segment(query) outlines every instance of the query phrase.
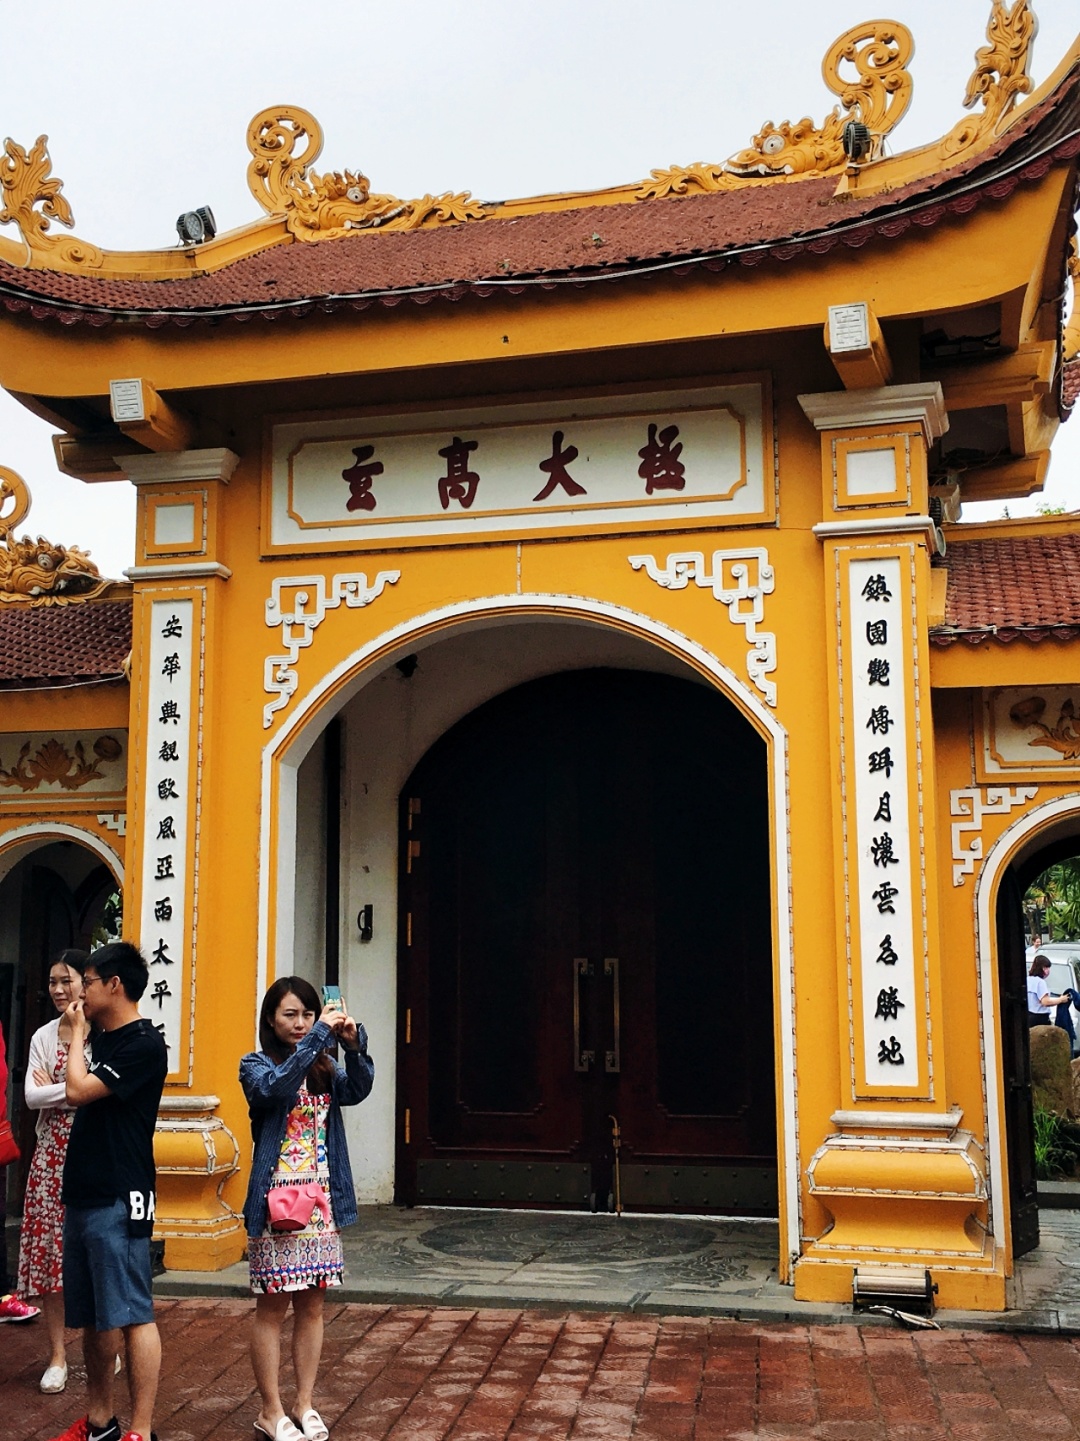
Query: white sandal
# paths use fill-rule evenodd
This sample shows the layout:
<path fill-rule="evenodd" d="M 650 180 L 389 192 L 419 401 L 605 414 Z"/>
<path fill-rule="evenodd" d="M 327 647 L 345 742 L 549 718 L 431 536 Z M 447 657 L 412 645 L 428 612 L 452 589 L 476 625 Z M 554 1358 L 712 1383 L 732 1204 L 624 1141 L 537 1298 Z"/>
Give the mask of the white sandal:
<path fill-rule="evenodd" d="M 304 1441 L 304 1433 L 298 1429 L 289 1416 L 285 1415 L 280 1418 L 272 1433 L 268 1431 L 256 1421 L 253 1426 L 257 1436 L 265 1437 L 267 1441 Z"/>
<path fill-rule="evenodd" d="M 299 1417 L 298 1425 L 306 1441 L 329 1441 L 329 1430 L 318 1412 L 310 1408 Z"/>

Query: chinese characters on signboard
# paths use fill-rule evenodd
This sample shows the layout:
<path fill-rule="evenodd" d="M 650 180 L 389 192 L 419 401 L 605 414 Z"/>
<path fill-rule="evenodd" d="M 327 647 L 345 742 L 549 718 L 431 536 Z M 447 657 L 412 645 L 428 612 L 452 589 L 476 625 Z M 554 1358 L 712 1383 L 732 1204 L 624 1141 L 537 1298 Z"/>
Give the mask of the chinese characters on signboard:
<path fill-rule="evenodd" d="M 916 964 L 913 907 L 921 907 L 921 898 L 912 894 L 912 876 L 918 873 L 909 818 L 909 737 L 913 719 L 908 713 L 906 610 L 901 563 L 898 556 L 850 561 L 848 572 L 851 639 L 849 795 L 854 794 L 854 842 L 853 905 L 859 916 L 863 1008 L 864 1084 L 871 1090 L 913 1087 L 919 1083 L 918 1019 L 923 1012 L 915 993 Z"/>
<path fill-rule="evenodd" d="M 347 421 L 282 423 L 274 429 L 271 545 L 351 542 L 366 545 L 381 539 L 518 532 L 560 525 L 596 525 L 661 517 L 677 521 L 766 516 L 771 511 L 773 472 L 771 436 L 766 433 L 768 402 L 764 384 L 756 382 L 646 395 L 567 401 L 561 415 L 548 403 L 523 403 L 457 413 Z"/>
<path fill-rule="evenodd" d="M 188 966 L 186 923 L 189 886 L 188 861 L 188 797 L 195 764 L 192 748 L 196 734 L 194 709 L 198 694 L 193 671 L 194 604 L 189 598 L 152 602 L 149 652 L 145 806 L 143 824 L 141 944 L 149 964 L 150 980 L 139 1009 L 156 1025 L 169 1047 L 170 1073 L 181 1068 L 182 1001 L 187 988 Z"/>

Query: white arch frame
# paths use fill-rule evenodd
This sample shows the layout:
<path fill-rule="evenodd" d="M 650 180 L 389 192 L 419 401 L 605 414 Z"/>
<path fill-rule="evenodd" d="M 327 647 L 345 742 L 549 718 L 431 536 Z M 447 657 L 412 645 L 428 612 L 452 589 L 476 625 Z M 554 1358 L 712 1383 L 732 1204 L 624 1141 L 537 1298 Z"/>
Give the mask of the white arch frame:
<path fill-rule="evenodd" d="M 801 1254 L 801 1198 L 797 1100 L 795 1084 L 795 1045 L 789 809 L 788 735 L 773 711 L 710 650 L 651 616 L 595 598 L 535 593 L 499 595 L 459 602 L 425 612 L 376 635 L 320 677 L 297 702 L 290 716 L 262 748 L 257 991 L 261 996 L 268 982 L 271 958 L 271 881 L 278 882 L 273 951 L 281 953 L 284 934 L 293 933 L 289 880 L 295 868 L 297 769 L 329 718 L 383 668 L 341 695 L 326 715 L 328 700 L 351 675 L 359 680 L 370 661 L 412 646 L 419 637 L 452 627 L 457 632 L 497 619 L 579 619 L 629 632 L 674 654 L 706 677 L 753 721 L 769 742 L 774 878 L 773 904 L 778 978 L 777 1051 L 783 1124 L 778 1157 L 786 1224 L 781 1240 L 787 1258 Z M 276 855 L 271 853 L 276 833 Z"/>
<path fill-rule="evenodd" d="M 996 906 L 1001 878 L 1023 849 L 1041 833 L 1051 829 L 1056 821 L 1073 818 L 1080 829 L 1080 791 L 1051 799 L 1023 813 L 1006 828 L 987 853 L 975 884 L 975 922 L 982 1025 L 982 1046 L 990 1185 L 988 1219 L 991 1232 L 1002 1245 L 1006 1238 L 996 1230 L 996 1222 L 1005 1209 L 999 1198 L 1006 1197 L 1005 1173 L 1007 1141 L 1005 1137 L 1003 1079 L 1001 1071 L 1001 1036 L 997 986 Z"/>
<path fill-rule="evenodd" d="M 0 832 L 0 882 L 4 879 L 19 861 L 36 850 L 57 840 L 74 840 L 93 852 L 108 866 L 121 887 L 124 883 L 124 865 L 117 853 L 95 833 L 67 823 L 55 821 L 32 822 L 7 832 Z M 8 855 L 13 849 L 18 854 Z"/>

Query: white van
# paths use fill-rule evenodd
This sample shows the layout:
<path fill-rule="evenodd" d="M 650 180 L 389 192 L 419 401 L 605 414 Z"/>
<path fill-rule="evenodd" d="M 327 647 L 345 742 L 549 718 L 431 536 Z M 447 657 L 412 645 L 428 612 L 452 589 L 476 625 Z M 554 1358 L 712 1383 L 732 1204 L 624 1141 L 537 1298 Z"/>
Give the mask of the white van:
<path fill-rule="evenodd" d="M 1050 962 L 1050 970 L 1047 981 L 1052 994 L 1060 995 L 1065 989 L 1070 988 L 1080 994 L 1080 941 L 1050 943 L 1037 947 L 1027 946 L 1026 959 L 1028 971 L 1035 955 L 1045 955 Z M 1073 1047 L 1074 1056 L 1080 1053 L 1080 1011 L 1075 1005 L 1071 1008 L 1073 1023 L 1078 1038 Z"/>

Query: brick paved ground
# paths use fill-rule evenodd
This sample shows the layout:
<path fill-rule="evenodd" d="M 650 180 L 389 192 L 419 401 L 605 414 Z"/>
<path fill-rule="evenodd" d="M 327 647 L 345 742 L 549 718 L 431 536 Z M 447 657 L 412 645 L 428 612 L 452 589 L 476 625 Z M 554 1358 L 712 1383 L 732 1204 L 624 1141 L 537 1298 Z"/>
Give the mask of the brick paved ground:
<path fill-rule="evenodd" d="M 887 1328 L 772 1326 L 714 1319 L 352 1305 L 329 1305 L 321 1404 L 336 1441 L 492 1441 L 496 1438 L 549 1438 L 558 1441 L 739 1441 L 753 1436 L 778 1441 L 905 1441 L 909 1438 L 1022 1441 L 1080 1437 L 1080 1339 L 967 1332 L 909 1333 Z M 161 1441 L 248 1441 L 257 1409 L 246 1354 L 247 1302 L 184 1300 L 159 1307 L 166 1354 L 157 1425 Z M 38 1390 L 43 1336 L 37 1326 L 5 1327 L 0 1342 L 0 1435 L 7 1441 L 45 1441 L 78 1415 L 83 1387 L 76 1377 L 63 1397 L 43 1397 Z"/>

